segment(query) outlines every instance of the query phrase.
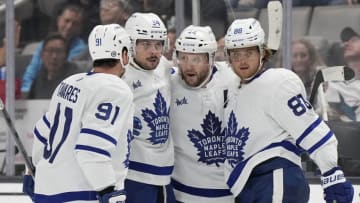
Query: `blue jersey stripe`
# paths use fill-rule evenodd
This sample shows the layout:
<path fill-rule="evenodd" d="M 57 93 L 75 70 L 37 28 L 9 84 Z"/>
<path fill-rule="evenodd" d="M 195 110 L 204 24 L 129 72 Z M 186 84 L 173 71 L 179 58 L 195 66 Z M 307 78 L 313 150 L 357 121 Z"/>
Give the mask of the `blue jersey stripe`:
<path fill-rule="evenodd" d="M 72 201 L 93 201 L 98 199 L 96 198 L 97 192 L 95 191 L 77 191 L 75 192 L 67 192 L 53 195 L 35 194 L 34 197 L 36 203 L 60 203 Z"/>
<path fill-rule="evenodd" d="M 169 166 L 161 167 L 147 164 L 133 161 L 130 161 L 129 165 L 129 169 L 131 169 L 137 171 L 148 173 L 156 175 L 171 175 L 173 168 L 173 166 Z"/>
<path fill-rule="evenodd" d="M 307 150 L 310 154 L 313 152 L 325 143 L 333 136 L 333 132 L 330 130 L 322 139 L 313 146 Z"/>
<path fill-rule="evenodd" d="M 46 126 L 50 129 L 51 126 L 49 121 L 48 120 L 45 115 L 42 117 L 42 118 Z"/>
<path fill-rule="evenodd" d="M 254 155 L 245 160 L 237 164 L 237 165 L 233 170 L 230 175 L 227 181 L 227 183 L 230 188 L 233 187 L 234 184 L 241 174 L 243 169 L 244 169 L 248 162 Z M 271 144 L 260 151 L 259 152 L 265 151 L 272 148 L 278 147 L 282 147 L 291 152 L 292 152 L 298 156 L 300 156 L 300 155 L 302 151 L 292 143 L 288 141 L 281 141 L 283 142 L 273 143 Z"/>
<path fill-rule="evenodd" d="M 310 125 L 299 137 L 296 141 L 296 145 L 299 146 L 300 144 L 306 136 L 310 134 L 314 128 L 315 129 L 322 121 L 322 120 L 320 117 Z"/>
<path fill-rule="evenodd" d="M 47 142 L 47 139 L 40 134 L 36 127 L 35 126 L 34 132 L 35 136 L 38 140 L 44 144 L 48 143 Z"/>
<path fill-rule="evenodd" d="M 106 134 L 96 130 L 86 128 L 82 128 L 80 132 L 81 133 L 93 135 L 100 137 L 109 141 L 115 145 L 117 144 L 117 141 L 112 137 Z"/>
<path fill-rule="evenodd" d="M 230 189 L 218 189 L 204 188 L 200 188 L 188 186 L 181 183 L 173 179 L 172 178 L 171 182 L 175 189 L 188 194 L 205 197 L 209 197 L 211 198 L 228 196 L 232 194 L 230 191 Z"/>
<path fill-rule="evenodd" d="M 77 145 L 76 144 L 75 149 L 80 150 L 90 151 L 93 152 L 104 155 L 110 157 L 111 157 L 111 154 L 108 152 L 102 149 L 90 146 L 82 145 Z"/>

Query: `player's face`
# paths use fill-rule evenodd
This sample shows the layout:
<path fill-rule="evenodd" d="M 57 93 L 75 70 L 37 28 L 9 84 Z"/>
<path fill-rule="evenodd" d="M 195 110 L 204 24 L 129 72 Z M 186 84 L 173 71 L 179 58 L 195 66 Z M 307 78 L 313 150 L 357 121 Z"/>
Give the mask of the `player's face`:
<path fill-rule="evenodd" d="M 136 43 L 135 51 L 136 51 L 135 59 L 134 59 L 136 63 L 146 70 L 152 70 L 156 68 L 160 61 L 161 55 L 162 57 L 163 45 L 164 41 L 160 40 L 143 40 L 139 39 Z"/>
<path fill-rule="evenodd" d="M 310 66 L 310 60 L 309 51 L 305 45 L 304 44 L 300 42 L 297 42 L 292 45 L 292 68 L 295 73 L 302 73 L 307 71 Z"/>
<path fill-rule="evenodd" d="M 355 36 L 349 39 L 349 40 L 344 42 L 344 57 L 346 60 L 359 59 L 360 55 L 360 37 Z"/>
<path fill-rule="evenodd" d="M 210 67 L 207 53 L 189 53 L 179 52 L 177 58 L 177 60 L 183 80 L 187 83 L 186 84 L 192 87 L 196 87 L 200 85 L 204 80 L 206 80 L 210 70 Z"/>
<path fill-rule="evenodd" d="M 229 61 L 235 73 L 242 79 L 246 79 L 252 77 L 258 70 L 259 65 L 260 61 L 260 55 L 259 51 L 257 47 L 249 47 L 247 48 L 243 48 L 233 49 L 229 50 Z"/>

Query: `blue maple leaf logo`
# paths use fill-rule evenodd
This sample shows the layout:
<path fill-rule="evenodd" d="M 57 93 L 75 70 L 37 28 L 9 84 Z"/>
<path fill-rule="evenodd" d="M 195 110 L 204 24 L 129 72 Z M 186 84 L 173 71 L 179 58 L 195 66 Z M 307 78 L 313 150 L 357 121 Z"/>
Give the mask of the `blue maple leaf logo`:
<path fill-rule="evenodd" d="M 222 164 L 225 159 L 224 132 L 221 128 L 221 122 L 217 116 L 213 113 L 210 110 L 203 120 L 203 123 L 201 124 L 202 132 L 194 129 L 188 131 L 188 136 L 190 140 L 194 145 L 197 149 L 198 153 L 197 154 L 199 158 L 198 161 L 205 163 L 208 165 L 214 164 L 219 167 L 221 162 Z"/>
<path fill-rule="evenodd" d="M 166 102 L 164 98 L 161 94 L 159 90 L 158 91 L 155 100 L 153 104 L 155 108 L 155 111 L 152 110 L 148 108 L 142 110 L 142 114 L 144 121 L 148 122 L 147 123 L 147 126 L 151 129 L 150 138 L 146 139 L 148 140 L 155 145 L 155 144 L 164 143 L 168 140 L 169 132 L 169 112 L 170 108 L 167 107 Z"/>
<path fill-rule="evenodd" d="M 130 145 L 131 141 L 135 138 L 134 137 L 131 131 L 131 130 L 128 130 L 127 137 L 127 142 L 128 144 L 126 158 L 124 162 L 123 162 L 125 166 L 125 168 L 128 168 L 129 166 L 129 161 L 130 149 Z"/>
<path fill-rule="evenodd" d="M 243 149 L 249 136 L 249 128 L 242 127 L 242 128 L 238 130 L 238 125 L 234 112 L 232 111 L 229 118 L 227 125 L 225 136 L 226 148 L 226 158 L 229 163 L 232 167 L 235 167 L 237 163 L 243 160 L 243 156 L 244 154 Z"/>

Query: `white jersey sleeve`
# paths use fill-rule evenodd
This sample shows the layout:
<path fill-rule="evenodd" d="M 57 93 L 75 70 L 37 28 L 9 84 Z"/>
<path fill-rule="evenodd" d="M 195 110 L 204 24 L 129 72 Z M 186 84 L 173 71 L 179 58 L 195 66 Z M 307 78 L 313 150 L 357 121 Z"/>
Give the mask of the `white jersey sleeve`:
<path fill-rule="evenodd" d="M 279 124 L 283 128 L 295 139 L 296 145 L 306 150 L 318 165 L 322 172 L 325 172 L 335 166 L 337 166 L 337 150 L 336 152 L 337 142 L 333 132 L 327 125 L 315 112 L 313 108 L 306 99 L 304 86 L 298 76 L 289 71 L 287 71 L 279 74 L 284 74 L 282 81 L 278 83 L 276 89 L 279 89 L 274 94 L 269 107 L 269 113 Z"/>
<path fill-rule="evenodd" d="M 128 140 L 128 130 L 129 124 L 127 121 L 132 114 L 133 108 L 131 93 L 128 88 L 119 89 L 119 86 L 108 84 L 95 92 L 87 106 L 88 111 L 84 112 L 84 118 L 82 122 L 82 127 L 79 138 L 77 141 L 75 149 L 77 150 L 76 155 L 78 162 L 89 182 L 93 186 L 95 190 L 102 190 L 107 186 L 116 184 L 115 174 L 111 159 L 116 150 L 116 146 L 123 146 L 123 150 L 127 150 Z M 124 166 L 120 168 L 116 168 L 116 170 L 125 171 L 120 169 L 127 167 L 127 163 L 123 163 Z M 107 175 L 103 176 L 96 175 L 100 171 Z"/>

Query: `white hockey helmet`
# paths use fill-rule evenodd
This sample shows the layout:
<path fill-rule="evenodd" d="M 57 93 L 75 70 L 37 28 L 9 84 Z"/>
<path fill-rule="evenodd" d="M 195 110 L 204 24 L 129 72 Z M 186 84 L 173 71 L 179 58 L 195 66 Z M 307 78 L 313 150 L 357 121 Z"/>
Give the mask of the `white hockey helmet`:
<path fill-rule="evenodd" d="M 265 42 L 265 34 L 260 24 L 256 19 L 252 18 L 248 18 L 246 19 L 238 19 L 234 21 L 233 22 L 228 29 L 227 32 L 225 36 L 225 47 L 226 51 L 230 49 L 243 48 L 255 46 L 259 46 L 260 53 L 262 53 L 262 48 Z"/>
<path fill-rule="evenodd" d="M 176 41 L 175 46 L 176 51 L 184 52 L 189 53 L 208 53 L 209 57 L 209 64 L 212 64 L 212 61 L 214 56 L 217 49 L 217 42 L 215 38 L 215 36 L 213 32 L 209 26 L 200 26 L 190 25 L 184 29 Z"/>
<path fill-rule="evenodd" d="M 225 53 L 229 62 L 228 50 L 232 49 L 252 47 L 257 46 L 259 50 L 260 55 L 259 60 L 259 65 L 257 70 L 255 74 L 248 78 L 243 79 L 246 81 L 250 80 L 262 69 L 263 61 L 265 38 L 265 34 L 260 24 L 256 19 L 252 18 L 245 19 L 238 19 L 233 22 L 228 29 L 225 38 Z"/>
<path fill-rule="evenodd" d="M 164 45 L 166 45 L 167 41 L 167 30 L 164 24 L 160 18 L 156 14 L 152 13 L 143 13 L 137 12 L 132 14 L 126 22 L 125 27 L 126 30 L 129 34 L 131 38 L 132 42 L 133 50 L 135 50 L 136 41 L 139 39 L 160 40 L 164 40 Z"/>
<path fill-rule="evenodd" d="M 131 44 L 130 36 L 125 30 L 124 28 L 117 24 L 109 24 L 107 25 L 98 25 L 94 27 L 89 36 L 88 41 L 89 51 L 93 61 L 100 59 L 119 59 L 123 65 L 122 58 L 122 52 L 125 47 L 129 51 Z"/>

